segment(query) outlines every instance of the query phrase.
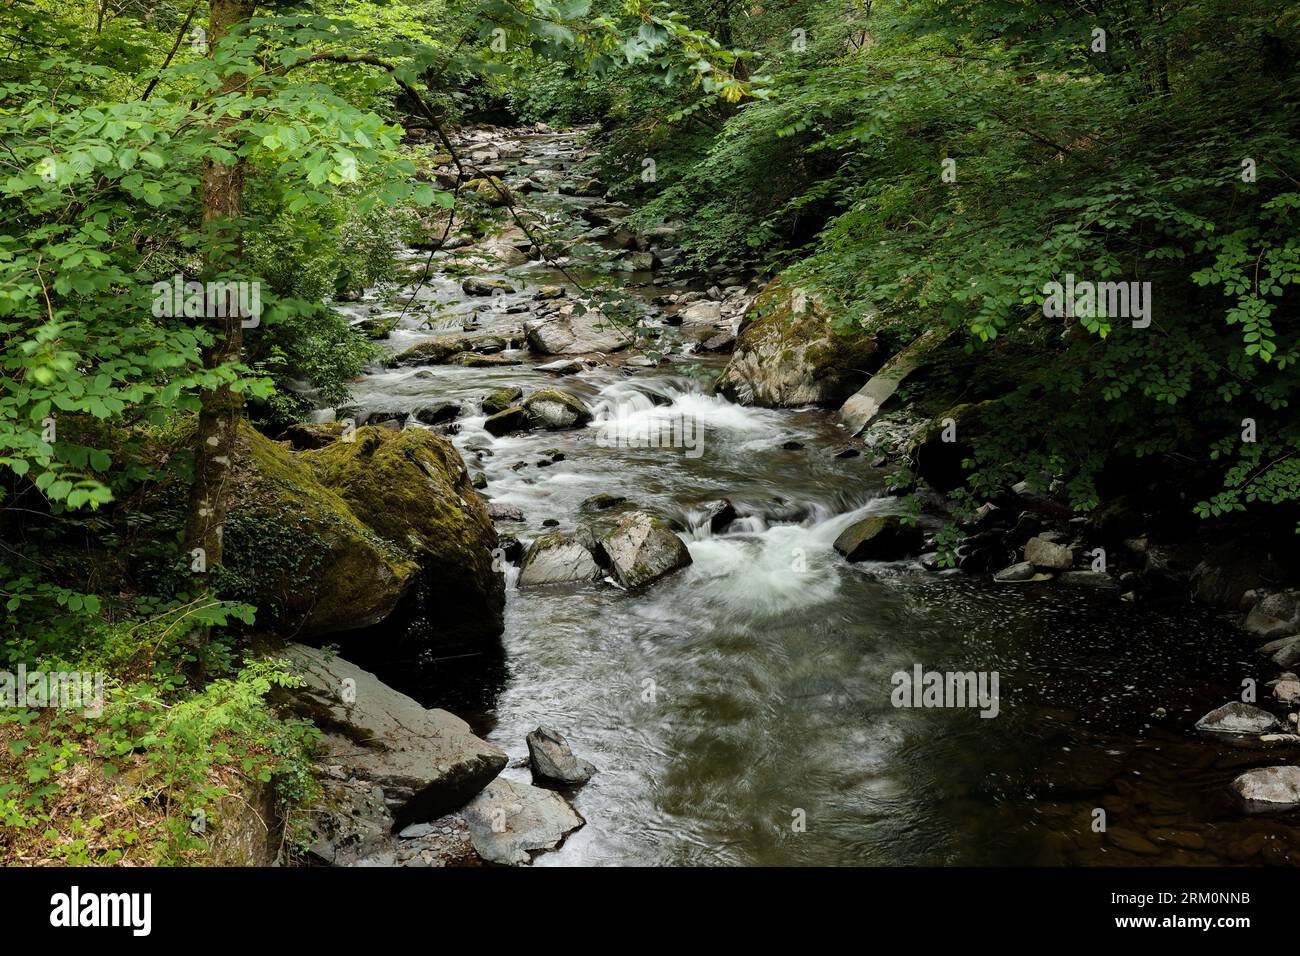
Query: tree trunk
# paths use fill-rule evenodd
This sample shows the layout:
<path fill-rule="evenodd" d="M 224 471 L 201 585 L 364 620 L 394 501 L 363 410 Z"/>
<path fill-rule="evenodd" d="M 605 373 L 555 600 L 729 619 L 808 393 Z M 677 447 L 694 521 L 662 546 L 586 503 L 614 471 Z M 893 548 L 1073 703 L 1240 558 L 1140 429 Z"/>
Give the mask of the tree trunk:
<path fill-rule="evenodd" d="M 237 430 L 242 411 L 242 396 L 224 386 L 201 393 L 201 408 L 194 443 L 194 473 L 190 493 L 186 527 L 186 548 L 192 559 L 200 560 L 206 570 L 222 563 L 222 528 L 226 515 L 226 475 L 234 459 Z M 242 258 L 242 231 L 244 164 L 242 158 L 230 166 L 205 161 L 202 177 L 202 218 L 206 244 L 205 273 L 209 276 L 233 268 Z M 239 297 L 233 290 L 220 297 L 221 301 L 206 301 L 205 315 L 215 339 L 203 353 L 204 366 L 209 369 L 242 359 L 242 319 L 239 308 Z M 254 0 L 211 0 L 207 40 L 210 52 L 232 27 L 251 19 L 255 6 Z M 234 73 L 223 80 L 223 94 L 239 88 L 248 78 Z M 223 130 L 235 121 L 225 116 L 220 122 Z"/>

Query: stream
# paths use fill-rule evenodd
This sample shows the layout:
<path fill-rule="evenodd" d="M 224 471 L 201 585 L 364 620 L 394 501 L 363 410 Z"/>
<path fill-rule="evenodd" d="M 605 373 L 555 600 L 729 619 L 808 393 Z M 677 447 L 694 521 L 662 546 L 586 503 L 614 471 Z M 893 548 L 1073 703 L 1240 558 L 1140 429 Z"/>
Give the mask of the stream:
<path fill-rule="evenodd" d="M 1238 696 L 1242 677 L 1258 676 L 1249 642 L 1226 622 L 1191 606 L 1161 608 L 1052 584 L 996 585 L 985 576 L 927 571 L 915 562 L 849 564 L 831 548 L 838 533 L 859 517 L 901 508 L 866 455 L 836 457 L 849 443 L 829 410 L 747 408 L 708 394 L 707 380 L 727 356 L 707 353 L 675 356 L 655 367 L 620 359 L 562 376 L 537 368 L 556 359 L 520 349 L 503 353 L 521 365 L 376 367 L 353 386 L 357 413 L 406 413 L 438 401 L 463 404 L 451 437 L 493 503 L 518 506 L 524 521 L 497 521 L 498 531 L 527 542 L 545 531 L 608 527 L 621 509 L 588 514 L 581 503 L 603 492 L 669 520 L 687 543 L 694 563 L 637 594 L 603 583 L 518 589 L 516 568 L 509 569 L 503 659 L 457 666 L 453 676 L 395 665 L 379 676 L 429 705 L 451 709 L 511 756 L 507 777 L 527 782 L 525 734 L 541 724 L 555 728 L 600 772 L 568 797 L 587 824 L 534 865 L 770 865 L 1067 864 L 1160 865 L 1279 862 L 1300 847 L 1295 828 L 1241 814 L 1226 786 L 1242 768 L 1268 764 L 1266 757 L 1197 738 L 1190 728 L 1204 712 Z M 564 283 L 553 267 L 537 261 L 504 269 L 464 249 L 433 254 L 434 270 L 410 303 L 370 298 L 342 307 L 358 319 L 405 313 L 383 345 L 395 353 L 443 330 L 516 331 L 538 287 Z M 596 419 L 584 428 L 493 437 L 478 404 L 488 391 L 507 386 L 564 389 L 586 401 Z M 924 669 L 999 673 L 999 713 L 985 720 L 975 708 L 898 708 L 891 703 L 892 674 Z M 508 177 L 548 169 L 563 180 L 583 157 L 580 132 L 503 134 L 515 148 Z M 684 420 L 701 427 L 699 452 L 600 440 Z M 480 276 L 507 278 L 518 291 L 486 299 L 461 292 L 461 276 L 435 271 L 448 260 L 477 265 Z M 594 201 L 548 190 L 526 197 L 544 215 L 565 216 Z M 706 504 L 728 498 L 740 516 L 718 534 L 709 529 Z M 648 299 L 687 284 L 655 285 L 649 273 L 628 273 L 627 286 Z M 1092 831 L 1096 808 L 1107 812 L 1107 833 Z M 407 264 L 423 262 L 429 252 L 405 251 Z"/>

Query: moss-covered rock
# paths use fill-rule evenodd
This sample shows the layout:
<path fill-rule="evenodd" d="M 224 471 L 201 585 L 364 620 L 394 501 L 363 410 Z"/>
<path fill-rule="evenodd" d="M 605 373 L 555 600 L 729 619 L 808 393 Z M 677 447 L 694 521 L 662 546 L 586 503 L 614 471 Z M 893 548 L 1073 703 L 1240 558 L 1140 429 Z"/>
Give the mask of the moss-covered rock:
<path fill-rule="evenodd" d="M 499 352 L 506 348 L 507 342 L 503 337 L 492 335 L 467 335 L 458 333 L 440 335 L 413 345 L 388 359 L 385 363 L 390 367 L 403 367 L 446 363 L 454 360 L 464 352 L 485 354 Z"/>
<path fill-rule="evenodd" d="M 258 624 L 308 639 L 373 625 L 391 614 L 414 583 L 420 567 L 412 555 L 361 520 L 338 492 L 327 486 L 303 459 L 320 451 L 296 455 L 242 423 L 234 463 L 230 471 L 229 509 L 224 531 L 224 565 L 220 573 L 223 590 L 259 606 Z M 357 433 L 399 435 L 376 428 L 365 428 Z"/>
<path fill-rule="evenodd" d="M 482 427 L 491 434 L 498 437 L 512 432 L 528 430 L 532 424 L 532 420 L 526 409 L 519 405 L 515 405 L 506 408 L 488 417 Z"/>
<path fill-rule="evenodd" d="M 917 526 L 905 524 L 898 515 L 867 516 L 843 530 L 832 546 L 850 562 L 873 560 L 880 561 L 898 560 L 916 554 L 923 546 L 923 534 Z"/>
<path fill-rule="evenodd" d="M 497 176 L 489 176 L 469 180 L 462 189 L 491 208 L 501 207 L 513 200 L 508 188 Z"/>
<path fill-rule="evenodd" d="M 482 412 L 488 415 L 494 415 L 516 405 L 523 396 L 523 390 L 517 387 L 507 387 L 493 390 L 485 396 L 481 403 Z"/>
<path fill-rule="evenodd" d="M 355 431 L 351 439 L 296 454 L 243 425 L 231 477 L 229 514 L 225 527 L 226 558 L 221 573 L 223 589 L 258 606 L 258 625 L 307 641 L 417 616 L 431 623 L 421 632 L 435 645 L 480 644 L 501 634 L 505 582 L 493 568 L 492 551 L 497 542 L 492 524 L 458 453 L 447 440 L 422 429 L 396 431 L 367 425 Z"/>
<path fill-rule="evenodd" d="M 747 312 L 731 358 L 715 386 L 720 393 L 744 404 L 778 407 L 842 402 L 867 380 L 877 348 L 874 336 L 860 329 L 844 332 L 834 330 L 828 311 L 819 300 L 774 280 L 760 292 Z"/>
<path fill-rule="evenodd" d="M 475 644 L 500 634 L 504 607 L 504 579 L 493 567 L 492 551 L 497 543 L 492 522 L 457 451 L 447 439 L 419 428 L 396 432 L 368 427 L 357 430 L 353 442 L 341 442 L 301 455 L 321 483 L 336 493 L 362 522 L 418 566 L 416 611 L 424 621 L 423 629 L 438 646 Z"/>

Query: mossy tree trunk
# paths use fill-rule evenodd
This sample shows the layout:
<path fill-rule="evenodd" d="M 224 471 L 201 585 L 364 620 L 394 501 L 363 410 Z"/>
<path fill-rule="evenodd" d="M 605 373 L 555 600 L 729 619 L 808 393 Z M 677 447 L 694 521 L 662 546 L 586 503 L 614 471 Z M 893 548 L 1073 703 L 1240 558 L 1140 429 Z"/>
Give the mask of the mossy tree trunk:
<path fill-rule="evenodd" d="M 222 559 L 222 528 L 226 514 L 226 477 L 233 462 L 243 397 L 225 385 L 202 393 L 199 419 L 194 441 L 194 473 L 190 493 L 185 536 L 187 550 L 201 549 L 206 568 L 220 566 Z M 205 239 L 204 270 L 208 277 L 232 270 L 242 260 L 243 244 L 242 224 L 245 162 L 241 157 L 228 166 L 206 159 L 202 175 L 202 219 Z M 205 368 L 216 368 L 242 359 L 243 329 L 238 296 L 232 289 L 220 303 L 205 303 L 214 340 L 203 354 Z M 250 20 L 256 5 L 252 0 L 211 0 L 207 40 L 210 53 L 233 28 Z M 247 82 L 247 76 L 236 72 L 223 78 L 222 94 L 236 91 Z M 224 116 L 218 121 L 220 136 L 226 137 L 234 118 Z M 230 143 L 232 153 L 238 144 Z"/>

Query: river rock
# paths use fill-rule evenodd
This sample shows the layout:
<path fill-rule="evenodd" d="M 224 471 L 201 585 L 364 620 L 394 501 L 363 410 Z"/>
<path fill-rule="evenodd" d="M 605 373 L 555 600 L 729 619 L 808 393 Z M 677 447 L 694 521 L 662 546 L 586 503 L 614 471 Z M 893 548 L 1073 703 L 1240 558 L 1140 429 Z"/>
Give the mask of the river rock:
<path fill-rule="evenodd" d="M 353 866 L 384 852 L 389 848 L 394 821 L 386 802 L 383 788 L 366 780 L 351 778 L 341 780 L 328 778 L 320 781 L 322 793 L 319 801 L 306 816 L 310 835 L 308 854 L 314 860 L 329 866 Z"/>
<path fill-rule="evenodd" d="M 519 587 L 598 581 L 602 575 L 600 568 L 587 545 L 575 535 L 562 532 L 550 532 L 535 539 L 524 554 L 518 583 Z"/>
<path fill-rule="evenodd" d="M 1261 637 L 1274 638 L 1300 631 L 1300 591 L 1286 591 L 1265 595 L 1249 612 L 1244 625 L 1247 630 Z"/>
<path fill-rule="evenodd" d="M 618 223 L 632 211 L 628 207 L 611 204 L 599 204 L 585 208 L 580 214 L 584 220 L 594 226 L 608 226 Z"/>
<path fill-rule="evenodd" d="M 1074 558 L 1073 551 L 1067 546 L 1056 543 L 1042 536 L 1036 536 L 1027 541 L 1024 548 L 1024 559 L 1036 567 L 1057 570 L 1064 570 L 1072 567 Z"/>
<path fill-rule="evenodd" d="M 1014 564 L 1001 570 L 994 575 L 994 580 L 1001 583 L 1020 583 L 1034 581 L 1037 576 L 1035 566 L 1029 561 Z"/>
<path fill-rule="evenodd" d="M 511 293 L 515 291 L 513 286 L 507 281 L 503 279 L 489 279 L 471 276 L 463 280 L 461 287 L 465 294 L 473 296 L 490 296 L 498 292 Z"/>
<path fill-rule="evenodd" d="M 834 542 L 833 548 L 851 562 L 868 561 L 889 561 L 901 559 L 919 553 L 923 545 L 924 535 L 918 526 L 904 524 L 898 515 L 868 516 L 855 522 L 843 530 Z"/>
<path fill-rule="evenodd" d="M 521 404 L 536 424 L 549 430 L 555 430 L 582 427 L 592 420 L 592 413 L 580 399 L 568 393 L 555 389 L 543 389 L 533 393 Z"/>
<path fill-rule="evenodd" d="M 292 643 L 283 653 L 305 684 L 289 692 L 290 705 L 295 711 L 316 721 L 324 732 L 325 755 L 318 762 L 342 768 L 347 776 L 379 786 L 397 827 L 435 818 L 459 808 L 497 776 L 507 763 L 505 752 L 475 736 L 465 722 L 444 710 L 423 708 L 417 701 L 387 686 L 372 674 L 328 652 Z"/>
<path fill-rule="evenodd" d="M 858 329 L 842 335 L 832 328 L 829 313 L 816 297 L 774 281 L 764 288 L 747 311 L 730 360 L 716 383 L 716 391 L 741 404 L 781 407 L 842 402 L 864 382 L 876 346 L 874 337 Z"/>
<path fill-rule="evenodd" d="M 731 501 L 726 498 L 708 502 L 703 506 L 705 514 L 705 522 L 712 533 L 717 534 L 722 532 L 737 518 L 738 514 L 736 509 Z"/>
<path fill-rule="evenodd" d="M 463 187 L 463 191 L 490 207 L 496 208 L 505 206 L 514 200 L 508 188 L 497 176 L 488 176 L 469 180 Z"/>
<path fill-rule="evenodd" d="M 513 432 L 529 430 L 533 423 L 533 419 L 522 405 L 516 405 L 507 408 L 487 418 L 483 425 L 484 429 L 493 435 L 499 437 Z"/>
<path fill-rule="evenodd" d="M 1300 703 L 1300 680 L 1292 679 L 1283 679 L 1274 683 L 1272 687 L 1274 698 L 1283 704 L 1289 706 Z"/>
<path fill-rule="evenodd" d="M 350 442 L 341 441 L 301 456 L 321 483 L 335 491 L 351 513 L 385 545 L 413 587 L 407 604 L 414 612 L 431 614 L 436 625 L 417 634 L 422 648 L 477 650 L 495 642 L 501 633 L 504 609 L 504 577 L 494 569 L 492 554 L 497 542 L 492 523 L 457 450 L 447 439 L 421 428 L 393 432 L 367 427 L 357 430 Z M 318 586 L 340 592 L 323 599 L 314 587 L 300 587 L 294 598 L 312 597 L 323 606 L 335 605 L 354 585 L 326 578 Z M 267 575 L 265 553 L 257 555 L 257 575 Z"/>
<path fill-rule="evenodd" d="M 474 849 L 485 861 L 505 865 L 527 865 L 535 852 L 557 848 L 569 833 L 583 826 L 585 822 L 562 796 L 553 791 L 527 785 L 499 777 L 491 783 L 465 808 L 464 815 L 468 822 Z"/>
<path fill-rule="evenodd" d="M 1279 666 L 1288 668 L 1300 665 L 1300 635 L 1294 635 L 1277 642 L 1270 642 L 1276 644 L 1271 653 L 1272 661 Z"/>
<path fill-rule="evenodd" d="M 559 375 L 570 375 L 583 371 L 587 365 L 580 359 L 560 359 L 552 362 L 536 365 L 534 370 Z"/>
<path fill-rule="evenodd" d="M 422 407 L 413 412 L 413 417 L 420 423 L 431 426 L 445 423 L 454 420 L 460 415 L 461 407 L 457 402 L 441 402 L 431 405 Z"/>
<path fill-rule="evenodd" d="M 259 628 L 309 640 L 375 625 L 401 608 L 423 609 L 432 600 L 447 599 L 437 611 L 449 639 L 478 643 L 499 637 L 504 605 L 504 581 L 491 568 L 496 535 L 457 451 L 446 439 L 423 429 L 392 431 L 369 425 L 357 429 L 345 440 L 295 454 L 241 422 L 228 488 L 231 513 L 241 520 L 226 527 L 225 568 L 253 585 Z M 281 537 L 290 529 L 297 546 L 286 553 Z"/>
<path fill-rule="evenodd" d="M 524 332 L 530 349 L 538 354 L 557 355 L 616 352 L 630 345 L 629 333 L 623 332 L 597 311 L 588 310 L 579 315 L 569 306 L 547 316 L 531 319 L 524 323 Z"/>
<path fill-rule="evenodd" d="M 617 527 L 601 540 L 616 578 L 623 586 L 630 589 L 642 587 L 692 563 L 690 552 L 685 544 L 661 519 L 642 511 L 633 511 L 623 516 Z"/>
<path fill-rule="evenodd" d="M 593 513 L 616 507 L 627 502 L 627 497 L 602 492 L 591 496 L 583 500 L 580 505 L 580 510 L 584 512 Z"/>
<path fill-rule="evenodd" d="M 1233 781 L 1232 790 L 1243 802 L 1249 812 L 1270 812 L 1290 810 L 1300 804 L 1300 766 L 1276 766 L 1251 770 L 1240 775 Z"/>
<path fill-rule="evenodd" d="M 489 517 L 494 521 L 504 520 L 522 522 L 526 519 L 520 506 L 498 502 L 489 502 L 487 506 Z"/>
<path fill-rule="evenodd" d="M 481 403 L 482 411 L 488 415 L 493 415 L 519 403 L 523 396 L 522 389 L 515 387 L 508 387 L 494 390 L 485 396 Z"/>
<path fill-rule="evenodd" d="M 486 354 L 499 352 L 505 349 L 508 343 L 503 337 L 495 335 L 469 335 L 456 333 L 439 335 L 417 343 L 388 359 L 385 364 L 391 367 L 403 367 L 446 363 L 462 353 Z"/>
<path fill-rule="evenodd" d="M 486 368 L 517 365 L 522 364 L 522 360 L 517 357 L 503 355 L 485 354 L 474 352 L 460 352 L 450 358 L 447 363 L 469 368 Z"/>
<path fill-rule="evenodd" d="M 564 737 L 552 729 L 540 726 L 525 737 L 529 752 L 530 764 L 534 777 L 542 781 L 569 786 L 574 786 L 586 783 L 597 770 L 592 764 L 575 756 Z"/>
<path fill-rule="evenodd" d="M 1280 730 L 1280 724 L 1272 714 L 1258 707 L 1238 701 L 1234 701 L 1213 710 L 1200 719 L 1194 727 L 1198 732 L 1214 735 L 1234 737 L 1256 736 Z"/>
<path fill-rule="evenodd" d="M 1089 570 L 1068 570 L 1060 573 L 1056 579 L 1059 584 L 1102 590 L 1120 590 L 1120 585 L 1114 578 L 1105 572 Z"/>

